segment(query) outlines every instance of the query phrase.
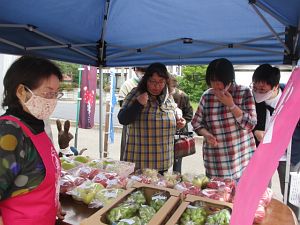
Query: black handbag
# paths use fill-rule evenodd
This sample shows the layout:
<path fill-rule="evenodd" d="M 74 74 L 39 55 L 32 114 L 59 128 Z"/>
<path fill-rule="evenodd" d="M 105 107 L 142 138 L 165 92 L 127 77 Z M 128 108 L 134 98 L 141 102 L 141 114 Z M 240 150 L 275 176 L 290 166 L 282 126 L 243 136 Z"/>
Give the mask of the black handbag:
<path fill-rule="evenodd" d="M 184 133 L 177 133 L 175 134 L 174 143 L 174 157 L 175 159 L 180 158 L 194 154 L 196 151 L 195 144 L 195 140 L 193 136 L 193 132 L 186 132 Z"/>

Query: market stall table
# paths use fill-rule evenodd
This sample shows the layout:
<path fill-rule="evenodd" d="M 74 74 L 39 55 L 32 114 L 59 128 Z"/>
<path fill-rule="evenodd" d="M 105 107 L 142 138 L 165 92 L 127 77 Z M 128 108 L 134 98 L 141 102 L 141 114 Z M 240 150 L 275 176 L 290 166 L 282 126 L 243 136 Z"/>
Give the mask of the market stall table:
<path fill-rule="evenodd" d="M 61 202 L 63 210 L 67 213 L 64 221 L 57 221 L 56 225 L 79 225 L 81 220 L 85 219 L 100 209 L 89 209 L 86 205 L 82 203 L 78 203 L 73 200 L 71 196 L 65 196 L 61 198 Z M 296 219 L 290 208 L 281 202 L 275 199 L 272 199 L 270 204 L 267 208 L 266 212 L 266 216 L 263 222 L 258 225 L 296 225 L 298 224 Z"/>
<path fill-rule="evenodd" d="M 77 202 L 73 200 L 71 196 L 67 195 L 68 196 L 61 196 L 60 199 L 61 204 L 62 208 L 66 213 L 65 219 L 63 221 L 59 220 L 56 221 L 56 225 L 79 225 L 82 220 L 90 216 L 100 209 L 98 209 L 88 208 L 87 205 L 81 202 Z"/>

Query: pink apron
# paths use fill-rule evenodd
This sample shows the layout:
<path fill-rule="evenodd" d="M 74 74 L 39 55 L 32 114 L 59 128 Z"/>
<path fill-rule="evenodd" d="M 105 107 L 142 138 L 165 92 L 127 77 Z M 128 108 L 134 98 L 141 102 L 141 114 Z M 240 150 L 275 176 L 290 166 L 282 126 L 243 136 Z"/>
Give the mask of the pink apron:
<path fill-rule="evenodd" d="M 39 224 L 46 225 L 55 225 L 57 207 L 58 205 L 59 183 L 58 183 L 60 175 L 60 162 L 56 151 L 51 141 L 45 132 L 35 135 L 22 122 L 15 118 L 10 116 L 2 116 L 0 120 L 9 120 L 17 123 L 32 141 L 42 159 L 43 162 L 46 169 L 46 174 L 44 179 L 41 184 L 30 192 L 12 197 L 0 202 L 0 208 L 4 224 L 7 225 L 35 225 Z"/>

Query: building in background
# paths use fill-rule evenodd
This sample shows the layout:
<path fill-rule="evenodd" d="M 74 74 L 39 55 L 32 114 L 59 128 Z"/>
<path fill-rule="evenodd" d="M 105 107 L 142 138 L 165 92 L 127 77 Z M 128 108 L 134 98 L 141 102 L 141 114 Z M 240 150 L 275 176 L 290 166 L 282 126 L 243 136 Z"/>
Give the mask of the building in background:
<path fill-rule="evenodd" d="M 3 79 L 5 75 L 7 70 L 10 66 L 15 60 L 18 56 L 13 55 L 1 54 L 0 55 L 0 88 L 0 94 L 1 98 L 0 101 L 0 105 L 2 104 L 3 90 Z M 4 111 L 1 106 L 0 109 L 0 115 L 4 113 Z"/>
<path fill-rule="evenodd" d="M 248 86 L 252 83 L 252 76 L 254 72 L 254 70 L 260 65 L 234 65 L 236 82 L 238 84 Z M 287 83 L 291 75 L 292 69 L 293 69 L 292 66 L 288 65 L 274 65 L 280 69 L 281 79 L 280 78 L 280 83 Z"/>

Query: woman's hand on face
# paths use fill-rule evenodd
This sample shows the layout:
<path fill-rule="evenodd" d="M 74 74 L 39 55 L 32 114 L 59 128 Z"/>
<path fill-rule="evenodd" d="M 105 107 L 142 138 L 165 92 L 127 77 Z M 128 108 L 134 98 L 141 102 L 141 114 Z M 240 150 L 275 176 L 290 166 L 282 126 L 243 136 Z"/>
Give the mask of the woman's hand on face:
<path fill-rule="evenodd" d="M 217 139 L 210 133 L 207 134 L 203 137 L 205 137 L 207 142 L 214 147 L 217 147 L 218 143 L 217 144 Z"/>
<path fill-rule="evenodd" d="M 234 103 L 232 96 L 228 91 L 222 90 L 216 90 L 215 88 L 214 93 L 218 100 L 226 106 L 231 107 L 235 104 Z"/>
<path fill-rule="evenodd" d="M 177 129 L 181 129 L 185 127 L 186 123 L 186 121 L 182 116 L 181 118 L 176 120 L 176 125 Z"/>
<path fill-rule="evenodd" d="M 147 103 L 149 99 L 148 93 L 146 92 L 144 92 L 144 93 L 138 96 L 137 99 L 138 102 L 143 105 L 146 106 Z"/>

